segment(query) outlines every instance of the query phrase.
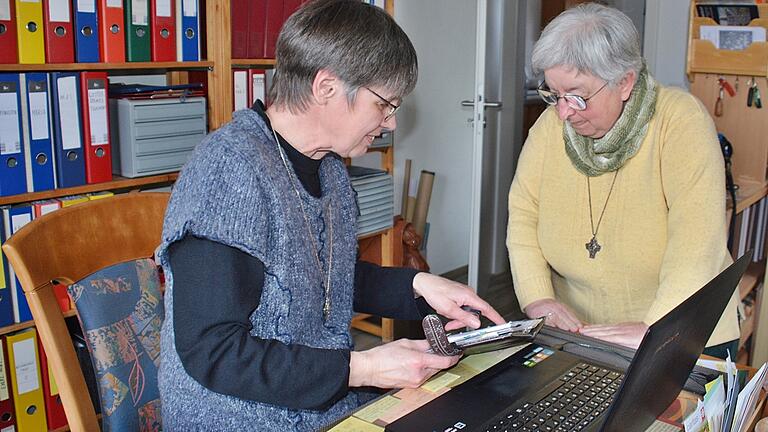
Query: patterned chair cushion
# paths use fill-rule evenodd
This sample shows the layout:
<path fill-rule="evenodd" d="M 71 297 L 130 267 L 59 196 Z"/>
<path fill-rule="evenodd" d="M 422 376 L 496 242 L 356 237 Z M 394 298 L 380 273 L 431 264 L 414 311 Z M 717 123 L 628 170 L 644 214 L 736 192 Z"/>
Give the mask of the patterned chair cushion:
<path fill-rule="evenodd" d="M 150 258 L 118 264 L 101 270 L 69 287 L 68 291 L 75 303 L 82 328 L 86 338 L 99 388 L 102 411 L 102 423 L 104 431 L 161 431 L 160 403 L 157 379 L 160 349 L 160 330 L 164 315 L 160 283 L 156 264 Z"/>

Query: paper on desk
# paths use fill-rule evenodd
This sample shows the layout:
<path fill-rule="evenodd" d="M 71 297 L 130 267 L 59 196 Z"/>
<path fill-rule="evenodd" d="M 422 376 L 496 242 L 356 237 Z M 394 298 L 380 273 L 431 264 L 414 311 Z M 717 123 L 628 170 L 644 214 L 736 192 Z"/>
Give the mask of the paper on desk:
<path fill-rule="evenodd" d="M 460 376 L 446 371 L 439 373 L 439 375 L 434 377 L 421 386 L 425 389 L 434 392 L 438 391 L 449 386 L 460 378 Z"/>
<path fill-rule="evenodd" d="M 722 432 L 731 432 L 734 418 L 737 399 L 738 398 L 739 386 L 737 374 L 737 370 L 735 364 L 730 360 L 730 352 L 726 359 L 726 373 L 728 384 L 727 389 L 726 402 L 724 408 L 724 413 L 722 425 Z"/>
<path fill-rule="evenodd" d="M 726 362 L 722 360 L 699 359 L 696 363 L 697 365 L 723 373 L 726 373 Z"/>
<path fill-rule="evenodd" d="M 685 432 L 708 432 L 709 430 L 704 409 L 703 403 L 699 399 L 696 409 L 684 420 L 683 424 Z"/>
<path fill-rule="evenodd" d="M 722 420 L 725 401 L 725 390 L 722 376 L 718 376 L 718 378 L 705 385 L 706 393 L 704 397 L 704 409 L 710 432 L 720 432 L 722 424 Z"/>
<path fill-rule="evenodd" d="M 400 400 L 387 395 L 373 402 L 354 413 L 354 416 L 367 422 L 372 423 L 379 419 L 381 415 L 385 413 L 400 403 Z"/>
<path fill-rule="evenodd" d="M 329 430 L 329 432 L 383 432 L 384 428 L 366 422 L 362 420 L 358 419 L 354 417 L 349 417 Z"/>
<path fill-rule="evenodd" d="M 754 413 L 758 397 L 766 377 L 766 364 L 764 363 L 758 371 L 748 383 L 744 387 L 738 396 L 732 430 L 734 432 L 746 432 L 749 426 L 748 422 Z"/>

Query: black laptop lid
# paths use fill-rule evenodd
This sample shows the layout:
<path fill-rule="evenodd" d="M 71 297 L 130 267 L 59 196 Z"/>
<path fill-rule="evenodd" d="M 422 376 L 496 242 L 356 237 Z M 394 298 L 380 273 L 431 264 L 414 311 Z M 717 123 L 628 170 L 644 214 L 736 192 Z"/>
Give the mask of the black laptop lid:
<path fill-rule="evenodd" d="M 655 323 L 650 326 L 627 371 L 621 388 L 608 413 L 601 429 L 605 432 L 642 432 L 677 398 L 690 372 L 694 366 L 752 258 L 752 251 L 749 251 L 685 301 Z"/>

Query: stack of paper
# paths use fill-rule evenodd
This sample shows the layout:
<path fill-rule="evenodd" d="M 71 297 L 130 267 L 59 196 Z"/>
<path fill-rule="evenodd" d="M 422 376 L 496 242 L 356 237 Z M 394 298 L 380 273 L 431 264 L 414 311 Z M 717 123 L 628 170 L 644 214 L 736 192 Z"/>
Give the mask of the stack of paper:
<path fill-rule="evenodd" d="M 357 224 L 357 235 L 359 236 L 379 231 L 393 226 L 394 208 L 394 189 L 392 176 L 383 170 L 352 166 L 348 166 L 352 186 L 355 191 L 359 213 Z"/>
<path fill-rule="evenodd" d="M 766 363 L 762 366 L 749 382 L 740 390 L 736 367 L 729 357 L 722 366 L 716 367 L 725 373 L 725 378 L 721 376 L 706 385 L 707 392 L 704 401 L 690 417 L 685 420 L 686 432 L 706 430 L 710 432 L 746 432 L 755 411 L 758 397 L 762 388 L 766 383 Z"/>

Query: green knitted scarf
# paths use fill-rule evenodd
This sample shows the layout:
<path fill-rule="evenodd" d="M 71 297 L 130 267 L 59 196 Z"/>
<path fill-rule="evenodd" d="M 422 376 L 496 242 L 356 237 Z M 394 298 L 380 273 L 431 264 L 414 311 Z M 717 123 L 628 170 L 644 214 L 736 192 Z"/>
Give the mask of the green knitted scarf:
<path fill-rule="evenodd" d="M 565 142 L 565 149 L 574 166 L 581 172 L 588 176 L 593 177 L 617 170 L 629 159 L 636 154 L 647 131 L 648 124 L 654 113 L 657 99 L 657 83 L 643 67 L 619 118 L 606 135 L 598 139 L 582 136 L 575 132 L 567 120 L 564 125 L 563 134 Z"/>

